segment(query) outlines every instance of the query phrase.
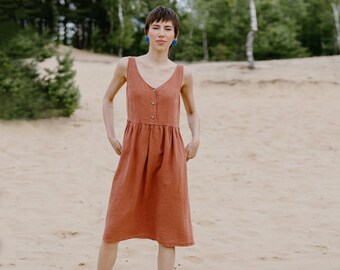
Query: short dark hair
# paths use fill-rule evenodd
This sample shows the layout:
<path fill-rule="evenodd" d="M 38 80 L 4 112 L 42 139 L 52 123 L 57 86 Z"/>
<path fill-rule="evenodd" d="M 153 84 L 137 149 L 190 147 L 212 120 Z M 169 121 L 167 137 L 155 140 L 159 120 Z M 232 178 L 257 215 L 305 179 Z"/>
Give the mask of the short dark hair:
<path fill-rule="evenodd" d="M 150 25 L 154 22 L 167 21 L 171 21 L 173 25 L 174 29 L 175 38 L 177 38 L 178 33 L 180 24 L 178 15 L 171 8 L 165 7 L 162 4 L 151 11 L 148 15 L 146 19 L 144 30 L 144 31 L 147 36 L 149 29 Z"/>

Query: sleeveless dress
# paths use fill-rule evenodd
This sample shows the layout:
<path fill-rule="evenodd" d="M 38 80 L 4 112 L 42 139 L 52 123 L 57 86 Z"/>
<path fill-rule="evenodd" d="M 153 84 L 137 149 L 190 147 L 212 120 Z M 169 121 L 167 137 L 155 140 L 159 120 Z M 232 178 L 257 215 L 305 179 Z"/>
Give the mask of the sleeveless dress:
<path fill-rule="evenodd" d="M 153 88 L 145 82 L 140 74 L 134 57 L 128 57 L 126 97 L 127 105 L 127 123 L 125 128 L 121 154 L 113 180 L 107 212 L 103 240 L 108 243 L 116 242 L 132 238 L 144 238 L 155 240 L 164 246 L 170 247 L 177 246 L 189 246 L 194 245 L 188 193 L 186 153 L 179 127 L 180 111 L 180 93 L 183 74 L 183 65 L 177 65 L 175 71 L 169 79 L 157 88 Z"/>

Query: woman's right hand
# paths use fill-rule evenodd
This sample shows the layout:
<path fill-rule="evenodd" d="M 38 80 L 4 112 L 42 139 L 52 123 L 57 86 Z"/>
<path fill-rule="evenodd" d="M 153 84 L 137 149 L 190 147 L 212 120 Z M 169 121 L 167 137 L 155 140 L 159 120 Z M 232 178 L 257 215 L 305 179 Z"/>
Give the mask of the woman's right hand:
<path fill-rule="evenodd" d="M 109 138 L 109 140 L 113 148 L 118 155 L 121 155 L 122 148 L 121 144 L 118 139 L 114 138 Z"/>

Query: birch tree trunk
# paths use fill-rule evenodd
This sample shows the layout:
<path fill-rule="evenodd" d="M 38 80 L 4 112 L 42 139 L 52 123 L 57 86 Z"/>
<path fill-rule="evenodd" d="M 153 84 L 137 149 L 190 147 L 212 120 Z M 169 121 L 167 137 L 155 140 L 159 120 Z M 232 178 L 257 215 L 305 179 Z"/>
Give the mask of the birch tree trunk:
<path fill-rule="evenodd" d="M 123 13 L 122 0 L 119 0 L 118 3 L 118 14 L 120 25 L 120 42 L 118 56 L 121 57 L 122 57 L 123 51 L 123 43 L 125 31 L 124 26 L 124 20 Z"/>
<path fill-rule="evenodd" d="M 339 51 L 340 51 L 340 25 L 339 18 L 340 8 L 340 4 L 336 4 L 336 2 L 334 1 L 332 1 L 331 4 L 333 11 L 333 15 L 335 23 L 337 35 L 337 43 Z"/>
<path fill-rule="evenodd" d="M 246 52 L 249 65 L 250 70 L 251 69 L 254 69 L 254 65 L 253 48 L 253 42 L 255 34 L 258 30 L 257 23 L 256 10 L 255 1 L 253 0 L 249 0 L 250 11 L 251 23 L 251 29 L 248 33 L 247 37 L 247 41 L 246 48 L 247 52 Z"/>

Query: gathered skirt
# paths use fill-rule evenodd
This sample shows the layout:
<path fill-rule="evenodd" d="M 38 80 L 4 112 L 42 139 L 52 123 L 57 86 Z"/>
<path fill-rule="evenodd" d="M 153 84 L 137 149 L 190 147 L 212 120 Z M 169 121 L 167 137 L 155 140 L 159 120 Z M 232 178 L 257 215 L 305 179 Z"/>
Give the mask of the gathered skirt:
<path fill-rule="evenodd" d="M 128 120 L 125 128 L 121 154 L 113 180 L 107 211 L 103 240 L 109 243 L 117 242 L 132 238 L 146 238 L 158 241 L 162 246 L 189 246 L 194 244 L 190 211 L 187 177 L 186 153 L 179 127 L 135 122 Z"/>

